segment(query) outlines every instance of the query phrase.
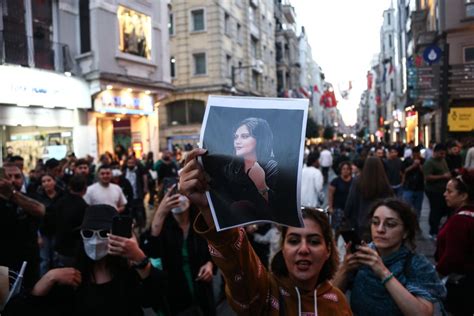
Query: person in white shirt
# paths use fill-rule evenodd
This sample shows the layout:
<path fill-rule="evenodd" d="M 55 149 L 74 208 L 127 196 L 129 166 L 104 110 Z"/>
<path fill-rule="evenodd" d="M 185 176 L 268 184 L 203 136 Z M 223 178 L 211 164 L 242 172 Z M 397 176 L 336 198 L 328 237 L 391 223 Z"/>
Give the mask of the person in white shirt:
<path fill-rule="evenodd" d="M 329 169 L 332 167 L 333 161 L 332 153 L 330 152 L 326 146 L 323 146 L 323 149 L 320 155 L 320 157 L 319 161 L 322 169 L 322 173 L 324 178 L 324 183 L 328 183 L 328 177 Z"/>
<path fill-rule="evenodd" d="M 301 193 L 301 205 L 307 207 L 318 207 L 322 204 L 320 198 L 322 193 L 323 185 L 323 176 L 321 172 L 318 168 L 319 164 L 319 153 L 315 151 L 309 154 L 307 158 L 306 165 L 302 170 Z"/>
<path fill-rule="evenodd" d="M 118 185 L 111 183 L 112 173 L 110 166 L 106 165 L 101 165 L 98 170 L 98 175 L 99 181 L 89 186 L 85 195 L 84 199 L 88 205 L 93 205 L 104 204 L 109 205 L 117 209 L 118 212 L 123 212 L 127 203 L 127 200 L 121 189 Z"/>

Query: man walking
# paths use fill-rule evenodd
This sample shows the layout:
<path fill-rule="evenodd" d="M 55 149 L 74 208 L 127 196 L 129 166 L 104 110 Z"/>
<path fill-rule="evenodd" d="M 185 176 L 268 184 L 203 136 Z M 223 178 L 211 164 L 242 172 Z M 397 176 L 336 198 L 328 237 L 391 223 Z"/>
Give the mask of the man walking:
<path fill-rule="evenodd" d="M 451 174 L 445 159 L 446 153 L 446 147 L 442 144 L 437 144 L 434 148 L 432 158 L 426 161 L 423 167 L 424 178 L 425 180 L 425 192 L 429 200 L 430 206 L 429 222 L 430 226 L 430 237 L 435 240 L 438 233 L 440 221 L 442 217 L 448 215 L 448 211 L 444 196 L 443 196 L 447 183 L 451 177 Z"/>
<path fill-rule="evenodd" d="M 319 153 L 315 151 L 309 154 L 307 158 L 306 165 L 302 170 L 301 193 L 301 205 L 308 207 L 318 207 L 321 205 L 320 196 L 322 192 L 323 184 L 323 176 L 321 172 L 318 168 L 319 164 Z"/>
<path fill-rule="evenodd" d="M 144 198 L 148 191 L 148 182 L 147 175 L 144 169 L 141 165 L 137 163 L 137 159 L 133 156 L 129 156 L 126 161 L 125 177 L 130 183 L 133 189 L 133 199 L 129 203 L 130 208 L 132 217 L 135 218 L 139 227 L 144 227 L 146 223 L 146 217 L 144 205 Z"/>
<path fill-rule="evenodd" d="M 333 160 L 331 152 L 328 149 L 326 145 L 322 146 L 323 149 L 320 155 L 320 164 L 322 169 L 322 173 L 324 178 L 324 183 L 325 185 L 328 181 L 328 176 L 329 170 L 333 163 Z"/>
<path fill-rule="evenodd" d="M 422 205 L 424 194 L 424 177 L 423 170 L 424 160 L 421 156 L 420 148 L 417 146 L 412 149 L 412 156 L 403 161 L 402 167 L 403 177 L 404 178 L 403 185 L 403 198 L 415 209 L 418 220 L 419 220 L 421 212 Z"/>
<path fill-rule="evenodd" d="M 385 160 L 385 169 L 389 182 L 394 193 L 397 197 L 401 196 L 402 190 L 402 179 L 401 175 L 402 167 L 402 162 L 398 155 L 398 149 L 394 146 L 390 146 L 389 152 L 388 159 Z"/>

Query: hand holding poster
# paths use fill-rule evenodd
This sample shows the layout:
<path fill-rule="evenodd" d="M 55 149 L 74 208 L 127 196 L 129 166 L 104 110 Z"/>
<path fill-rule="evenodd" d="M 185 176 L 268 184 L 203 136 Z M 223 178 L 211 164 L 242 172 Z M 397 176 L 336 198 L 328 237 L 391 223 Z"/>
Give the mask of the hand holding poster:
<path fill-rule="evenodd" d="M 281 99 L 209 96 L 201 132 L 201 144 L 209 153 L 201 158 L 203 166 L 210 177 L 209 190 L 206 194 L 216 227 L 217 231 L 258 222 L 272 222 L 284 225 L 301 227 L 299 178 L 301 173 L 308 104 L 307 99 Z"/>

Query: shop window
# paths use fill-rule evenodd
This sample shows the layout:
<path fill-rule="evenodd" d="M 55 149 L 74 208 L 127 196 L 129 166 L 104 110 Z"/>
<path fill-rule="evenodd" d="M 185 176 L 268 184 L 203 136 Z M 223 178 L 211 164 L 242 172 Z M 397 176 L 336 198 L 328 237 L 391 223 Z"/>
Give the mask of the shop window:
<path fill-rule="evenodd" d="M 194 70 L 194 75 L 205 75 L 207 74 L 206 59 L 206 54 L 204 53 L 196 53 L 198 54 L 193 54 Z"/>
<path fill-rule="evenodd" d="M 119 30 L 119 47 L 120 51 L 126 53 L 146 58 L 151 60 L 151 18 L 148 16 L 122 6 L 119 6 L 118 10 Z"/>
<path fill-rule="evenodd" d="M 191 11 L 191 30 L 192 32 L 196 32 L 205 31 L 205 13 L 204 9 L 197 9 Z"/>
<path fill-rule="evenodd" d="M 201 123 L 204 116 L 205 108 L 205 102 L 198 100 L 180 100 L 167 104 L 166 109 L 167 109 L 168 125 L 177 126 L 175 125 L 197 124 Z"/>

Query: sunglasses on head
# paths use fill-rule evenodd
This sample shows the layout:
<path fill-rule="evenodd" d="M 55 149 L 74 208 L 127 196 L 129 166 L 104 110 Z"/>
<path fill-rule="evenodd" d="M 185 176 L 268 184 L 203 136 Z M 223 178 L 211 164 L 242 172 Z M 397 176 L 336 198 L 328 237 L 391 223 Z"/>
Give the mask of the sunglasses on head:
<path fill-rule="evenodd" d="M 110 230 L 104 229 L 100 230 L 84 229 L 82 230 L 81 231 L 81 236 L 85 239 L 89 239 L 93 237 L 95 235 L 100 238 L 105 239 L 107 239 L 110 232 Z"/>

